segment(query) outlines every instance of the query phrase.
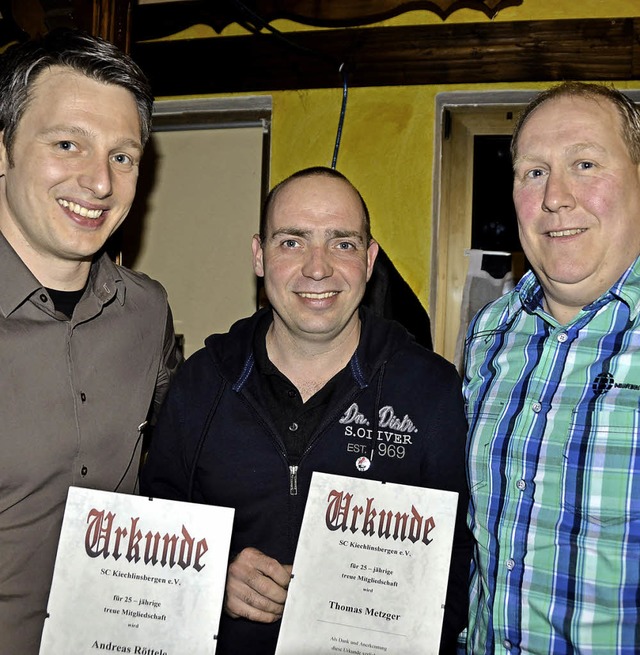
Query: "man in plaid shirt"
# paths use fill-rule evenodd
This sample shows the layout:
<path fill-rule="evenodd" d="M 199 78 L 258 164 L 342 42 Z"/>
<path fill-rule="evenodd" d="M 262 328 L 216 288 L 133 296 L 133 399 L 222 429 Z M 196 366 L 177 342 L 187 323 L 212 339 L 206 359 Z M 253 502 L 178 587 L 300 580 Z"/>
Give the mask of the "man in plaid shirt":
<path fill-rule="evenodd" d="M 470 525 L 477 541 L 472 579 L 468 652 L 475 654 L 640 654 L 640 222 L 640 112 L 626 96 L 601 84 L 565 83 L 541 93 L 523 112 L 513 136 L 514 183 L 513 192 L 523 250 L 532 268 L 512 291 L 483 309 L 472 322 L 466 343 L 464 386 L 470 430 L 468 465 L 471 494 Z"/>

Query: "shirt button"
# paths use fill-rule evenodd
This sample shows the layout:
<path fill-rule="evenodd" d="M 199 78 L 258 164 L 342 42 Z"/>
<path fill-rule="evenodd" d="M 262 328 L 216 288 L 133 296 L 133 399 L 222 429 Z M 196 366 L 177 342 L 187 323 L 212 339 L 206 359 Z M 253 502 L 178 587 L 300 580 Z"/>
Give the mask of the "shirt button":
<path fill-rule="evenodd" d="M 563 343 L 567 341 L 568 337 L 569 336 L 565 333 L 567 332 L 561 332 L 557 337 L 558 342 Z"/>
<path fill-rule="evenodd" d="M 506 640 L 503 640 L 503 645 L 505 649 L 509 650 L 512 648 L 512 644 L 508 639 L 504 639 Z"/>
<path fill-rule="evenodd" d="M 287 393 L 287 394 L 290 398 L 294 398 L 296 396 L 296 392 L 292 390 L 289 390 Z"/>
<path fill-rule="evenodd" d="M 81 473 L 84 478 L 86 476 L 88 472 L 88 468 L 85 466 L 83 466 L 81 470 Z"/>
<path fill-rule="evenodd" d="M 293 432 L 297 431 L 299 426 L 298 425 L 298 424 L 294 422 L 289 426 L 289 430 Z"/>
<path fill-rule="evenodd" d="M 533 412 L 538 413 L 541 411 L 542 407 L 541 403 L 537 402 L 535 402 L 532 404 L 532 408 Z"/>
<path fill-rule="evenodd" d="M 518 490 L 523 491 L 524 491 L 526 487 L 526 484 L 525 480 L 521 479 L 517 481 L 516 486 Z"/>
<path fill-rule="evenodd" d="M 512 559 L 508 559 L 506 562 L 506 566 L 509 571 L 512 571 L 515 567 L 515 561 Z"/>

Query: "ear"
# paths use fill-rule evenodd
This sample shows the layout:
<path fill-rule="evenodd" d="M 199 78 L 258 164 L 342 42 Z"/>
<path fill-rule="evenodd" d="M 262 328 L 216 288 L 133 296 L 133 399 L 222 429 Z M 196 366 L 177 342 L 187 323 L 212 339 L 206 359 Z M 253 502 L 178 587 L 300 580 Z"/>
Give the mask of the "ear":
<path fill-rule="evenodd" d="M 8 153 L 5 146 L 4 141 L 4 131 L 0 131 L 0 177 L 5 175 L 6 172 L 10 166 Z"/>
<path fill-rule="evenodd" d="M 371 240 L 367 250 L 367 275 L 366 280 L 368 282 L 372 274 L 375 261 L 378 254 L 379 249 L 379 245 L 375 240 Z"/>
<path fill-rule="evenodd" d="M 264 277 L 263 251 L 261 241 L 259 235 L 255 234 L 252 241 L 253 263 L 254 271 L 257 277 Z"/>

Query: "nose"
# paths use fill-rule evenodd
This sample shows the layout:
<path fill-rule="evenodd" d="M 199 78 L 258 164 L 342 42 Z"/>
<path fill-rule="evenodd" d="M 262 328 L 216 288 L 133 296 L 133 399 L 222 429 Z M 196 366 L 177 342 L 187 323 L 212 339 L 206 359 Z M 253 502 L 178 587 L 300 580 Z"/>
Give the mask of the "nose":
<path fill-rule="evenodd" d="M 329 277 L 333 274 L 333 267 L 330 260 L 330 255 L 323 246 L 313 246 L 308 249 L 303 263 L 302 274 L 306 277 L 316 280 L 320 280 Z"/>
<path fill-rule="evenodd" d="M 562 209 L 570 209 L 575 207 L 575 199 L 573 195 L 567 175 L 561 172 L 550 172 L 546 182 L 542 206 L 543 211 L 556 213 Z"/>
<path fill-rule="evenodd" d="M 80 186 L 90 191 L 95 198 L 99 199 L 103 199 L 111 195 L 112 191 L 112 173 L 109 158 L 97 155 L 86 161 L 85 167 L 78 178 Z"/>

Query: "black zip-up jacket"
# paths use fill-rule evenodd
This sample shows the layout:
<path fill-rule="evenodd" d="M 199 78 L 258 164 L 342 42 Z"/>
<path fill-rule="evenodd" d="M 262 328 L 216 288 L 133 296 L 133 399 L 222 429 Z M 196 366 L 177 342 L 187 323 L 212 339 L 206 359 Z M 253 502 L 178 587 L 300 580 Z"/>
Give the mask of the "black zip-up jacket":
<path fill-rule="evenodd" d="M 346 393 L 334 394 L 341 400 L 322 418 L 296 466 L 289 464 L 284 445 L 266 408 L 259 401 L 262 382 L 256 370 L 253 349 L 255 328 L 267 309 L 234 324 L 229 333 L 208 336 L 204 348 L 188 359 L 177 375 L 161 411 L 141 479 L 141 494 L 235 508 L 231 556 L 251 545 L 283 564 L 292 564 L 313 471 L 454 491 L 459 493 L 458 513 L 443 628 L 441 653 L 454 653 L 456 636 L 466 624 L 468 579 L 471 543 L 465 524 L 468 496 L 464 464 L 466 429 L 459 377 L 452 364 L 418 345 L 405 329 L 396 323 L 375 317 L 361 307 L 362 327 L 359 345 L 349 364 L 350 380 Z M 273 655 L 280 623 L 264 624 L 222 615 L 216 655 Z M 368 470 L 359 470 L 355 462 L 364 455 L 372 462 Z"/>

